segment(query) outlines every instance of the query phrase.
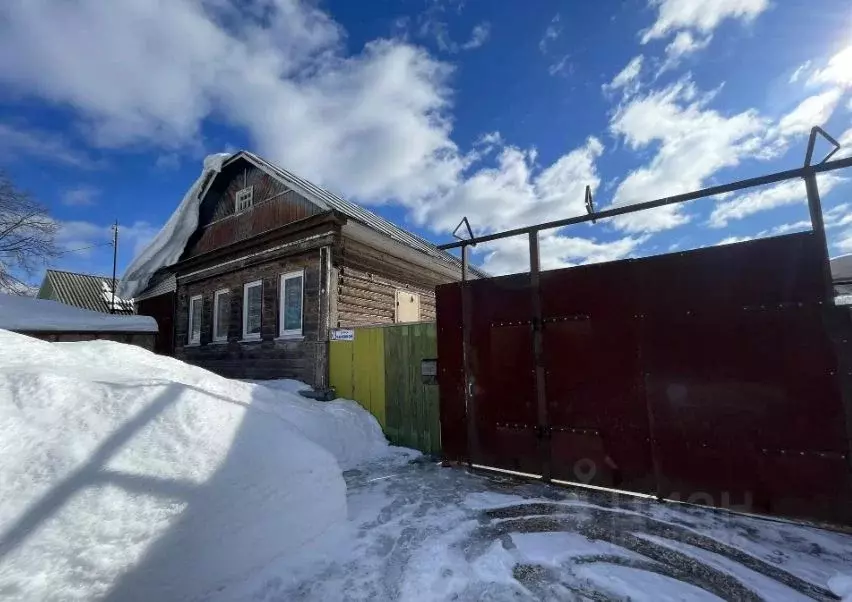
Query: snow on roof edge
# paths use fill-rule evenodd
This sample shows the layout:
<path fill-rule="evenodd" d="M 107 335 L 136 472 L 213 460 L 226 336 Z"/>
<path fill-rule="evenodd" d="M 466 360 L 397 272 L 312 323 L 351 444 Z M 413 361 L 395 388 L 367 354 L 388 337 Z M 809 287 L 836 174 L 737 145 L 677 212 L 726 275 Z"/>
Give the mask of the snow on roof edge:
<path fill-rule="evenodd" d="M 190 237 L 197 227 L 199 216 L 200 193 L 208 181 L 208 177 L 219 173 L 225 161 L 232 157 L 232 153 L 218 153 L 209 155 L 204 159 L 202 172 L 187 192 L 167 222 L 147 247 L 136 256 L 126 270 L 117 287 L 116 293 L 123 298 L 133 298 L 145 288 L 151 277 L 158 269 L 175 264 L 181 256 Z"/>

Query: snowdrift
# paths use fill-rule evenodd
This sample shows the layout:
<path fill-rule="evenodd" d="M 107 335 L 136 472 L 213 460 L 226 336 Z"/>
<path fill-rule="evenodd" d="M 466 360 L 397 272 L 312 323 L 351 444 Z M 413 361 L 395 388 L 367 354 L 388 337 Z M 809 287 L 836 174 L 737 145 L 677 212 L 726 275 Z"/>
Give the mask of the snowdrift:
<path fill-rule="evenodd" d="M 385 453 L 388 446 L 375 419 L 353 402 L 317 403 L 294 395 L 295 385 L 267 386 L 231 380 L 136 347 L 111 342 L 49 343 L 0 330 L 0 533 L 0 591 L 7 600 L 180 600 L 205 598 L 273 560 L 285 567 L 313 549 L 329 544 L 346 519 L 346 492 L 341 470 Z"/>

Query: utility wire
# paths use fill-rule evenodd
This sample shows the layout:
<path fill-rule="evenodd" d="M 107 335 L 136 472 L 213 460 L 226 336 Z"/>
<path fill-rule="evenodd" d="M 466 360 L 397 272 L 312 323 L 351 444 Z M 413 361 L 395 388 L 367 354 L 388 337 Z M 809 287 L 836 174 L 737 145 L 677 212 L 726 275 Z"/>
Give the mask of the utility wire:
<path fill-rule="evenodd" d="M 79 248 L 67 250 L 59 253 L 56 255 L 61 256 L 70 253 L 86 250 L 98 247 L 109 246 L 113 245 L 112 241 L 107 241 L 109 242 L 100 243 Z"/>

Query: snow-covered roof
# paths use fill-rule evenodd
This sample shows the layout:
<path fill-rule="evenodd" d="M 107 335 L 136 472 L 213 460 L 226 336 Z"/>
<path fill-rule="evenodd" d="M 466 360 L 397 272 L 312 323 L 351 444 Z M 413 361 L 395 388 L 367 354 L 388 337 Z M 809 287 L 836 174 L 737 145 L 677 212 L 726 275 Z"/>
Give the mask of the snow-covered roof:
<path fill-rule="evenodd" d="M 66 304 L 103 313 L 110 313 L 111 304 L 115 313 L 126 314 L 134 314 L 132 302 L 117 295 L 113 297 L 111 277 L 79 273 L 62 270 L 48 269 L 45 274 L 44 280 L 37 296 L 41 298 L 54 300 Z"/>
<path fill-rule="evenodd" d="M 202 200 L 217 174 L 228 164 L 242 158 L 256 165 L 325 210 L 334 210 L 440 262 L 461 271 L 461 260 L 450 253 L 440 250 L 433 243 L 406 230 L 368 210 L 342 198 L 248 151 L 240 151 L 233 154 L 215 154 L 205 158 L 202 172 L 184 196 L 181 202 L 166 224 L 149 245 L 131 262 L 117 288 L 117 293 L 124 298 L 135 298 L 146 289 L 152 276 L 161 268 L 171 266 L 178 262 L 191 235 L 198 228 L 200 205 Z M 471 272 L 478 277 L 484 277 L 488 275 L 471 265 Z"/>
<path fill-rule="evenodd" d="M 835 257 L 830 260 L 830 266 L 833 280 L 852 280 L 852 254 L 846 254 Z"/>
<path fill-rule="evenodd" d="M 114 315 L 83 309 L 55 301 L 14 295 L 0 294 L 0 329 L 25 332 L 158 332 L 157 322 L 152 317 L 133 315 Z"/>

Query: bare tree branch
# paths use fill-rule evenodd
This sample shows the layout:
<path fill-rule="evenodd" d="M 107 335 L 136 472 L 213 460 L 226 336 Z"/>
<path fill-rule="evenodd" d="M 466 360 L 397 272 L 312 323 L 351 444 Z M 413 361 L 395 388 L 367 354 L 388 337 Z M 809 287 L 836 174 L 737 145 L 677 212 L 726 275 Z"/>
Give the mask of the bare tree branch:
<path fill-rule="evenodd" d="M 46 208 L 23 191 L 17 188 L 4 172 L 0 171 L 0 288 L 14 292 L 27 290 L 29 287 L 18 278 L 12 275 L 13 271 L 31 276 L 39 264 L 45 263 L 59 254 L 54 241 L 59 226 L 50 216 Z"/>

